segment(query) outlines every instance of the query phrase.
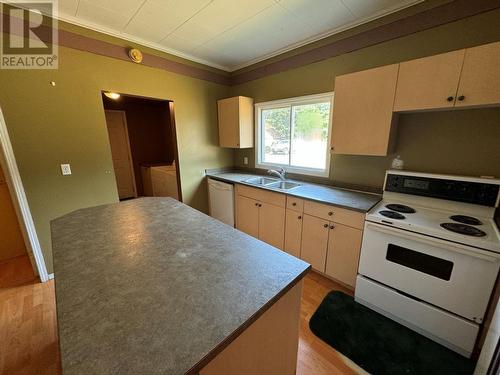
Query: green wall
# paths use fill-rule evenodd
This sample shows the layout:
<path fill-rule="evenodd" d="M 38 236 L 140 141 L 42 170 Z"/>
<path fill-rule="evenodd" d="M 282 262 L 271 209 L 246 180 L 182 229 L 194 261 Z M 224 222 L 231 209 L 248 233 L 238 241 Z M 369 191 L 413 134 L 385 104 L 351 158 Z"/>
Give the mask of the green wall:
<path fill-rule="evenodd" d="M 102 89 L 131 94 L 173 100 L 175 106 L 182 189 L 184 202 L 202 211 L 207 211 L 207 194 L 203 173 L 205 168 L 215 168 L 233 165 L 233 150 L 218 148 L 216 100 L 229 95 L 227 87 L 128 62 L 61 47 L 59 51 L 59 70 L 0 70 L 0 106 L 4 114 L 14 151 L 49 273 L 52 272 L 52 262 L 49 220 L 79 208 L 113 202 L 118 200 L 101 96 Z M 60 163 L 71 163 L 73 175 L 61 176 L 59 167 Z M 51 80 L 57 82 L 55 87 L 50 85 Z"/>
<path fill-rule="evenodd" d="M 419 171 L 473 175 L 495 175 L 500 178 L 500 109 L 482 109 L 410 114 L 400 115 L 395 153 L 386 157 L 375 157 L 336 155 L 331 160 L 330 179 L 340 183 L 382 188 L 384 173 L 390 166 L 392 159 L 399 154 L 405 162 L 407 169 Z M 250 96 L 259 102 L 325 92 L 334 90 L 334 80 L 336 75 L 352 72 L 462 48 L 500 40 L 500 11 L 497 10 L 366 48 L 302 67 L 255 80 L 232 88 L 232 94 Z M 250 168 L 254 166 L 255 158 L 254 148 L 235 151 L 235 165 L 243 166 L 243 157 L 248 156 Z"/>
<path fill-rule="evenodd" d="M 182 188 L 185 203 L 203 211 L 207 211 L 207 192 L 203 175 L 204 169 L 241 165 L 245 155 L 249 157 L 251 167 L 254 162 L 254 149 L 240 150 L 221 149 L 217 145 L 216 99 L 233 95 L 253 96 L 257 102 L 330 91 L 334 89 L 334 79 L 336 75 L 493 41 L 500 40 L 500 11 L 493 11 L 467 19 L 292 70 L 280 73 L 231 88 L 115 59 L 67 48 L 59 47 L 59 70 L 28 70 L 22 71 L 0 70 L 0 106 L 4 114 L 18 164 L 49 272 L 53 272 L 49 220 L 79 208 L 118 201 L 100 91 L 109 90 L 135 95 L 173 100 L 175 104 Z M 500 176 L 500 109 L 486 109 L 401 115 L 399 123 L 396 154 L 400 154 L 405 161 L 408 169 L 437 172 Z M 381 187 L 385 170 L 395 155 L 384 157 L 334 156 L 329 177 L 338 182 L 376 187 Z M 60 22 L 61 28 L 126 47 L 132 45 L 125 41 Z M 72 164 L 73 175 L 62 177 L 58 168 L 61 163 Z M 141 47 L 142 51 L 171 58 L 167 54 Z M 345 35 L 353 35 L 357 30 L 349 30 Z M 55 87 L 50 85 L 51 80 L 57 82 Z M 183 59 L 172 57 L 176 62 Z M 365 24 L 360 30 L 368 28 Z"/>

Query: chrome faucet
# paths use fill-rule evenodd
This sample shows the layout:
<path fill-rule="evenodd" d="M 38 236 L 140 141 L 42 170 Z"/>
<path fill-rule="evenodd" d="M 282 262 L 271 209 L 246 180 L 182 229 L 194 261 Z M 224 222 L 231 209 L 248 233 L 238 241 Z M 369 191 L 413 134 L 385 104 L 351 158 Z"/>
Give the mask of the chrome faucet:
<path fill-rule="evenodd" d="M 271 169 L 266 172 L 270 175 L 271 175 L 279 177 L 281 180 L 285 180 L 286 178 L 286 171 L 284 168 L 280 167 L 279 170 L 277 170 Z"/>

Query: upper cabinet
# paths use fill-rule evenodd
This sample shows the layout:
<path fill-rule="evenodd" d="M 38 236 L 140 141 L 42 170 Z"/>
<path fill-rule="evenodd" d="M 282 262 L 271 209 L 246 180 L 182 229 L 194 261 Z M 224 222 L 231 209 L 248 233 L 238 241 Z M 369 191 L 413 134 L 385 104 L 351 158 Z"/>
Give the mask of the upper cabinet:
<path fill-rule="evenodd" d="M 248 97 L 238 96 L 220 100 L 218 102 L 219 145 L 222 147 L 235 148 L 248 148 L 253 147 L 254 143 L 253 139 L 254 131 L 254 116 L 253 99 Z"/>
<path fill-rule="evenodd" d="M 390 150 L 391 130 L 391 125 L 393 117 L 393 109 L 399 64 L 377 68 L 339 76 L 335 80 L 335 94 L 333 114 L 332 141 L 332 152 L 339 154 L 370 155 L 379 156 L 387 155 Z"/>
<path fill-rule="evenodd" d="M 400 64 L 394 107 L 394 111 L 406 111 L 445 108 L 452 108 L 455 103 L 458 86 L 465 53 L 465 49 L 452 52 L 404 62 Z"/>
<path fill-rule="evenodd" d="M 332 151 L 337 154 L 385 156 L 391 151 L 394 117 L 396 112 L 432 110 L 500 105 L 500 42 L 489 44 L 418 59 L 335 77 L 335 94 L 333 114 Z"/>
<path fill-rule="evenodd" d="M 464 61 L 458 89 L 456 107 L 496 105 L 500 105 L 500 42 L 493 43 L 466 49 Z"/>

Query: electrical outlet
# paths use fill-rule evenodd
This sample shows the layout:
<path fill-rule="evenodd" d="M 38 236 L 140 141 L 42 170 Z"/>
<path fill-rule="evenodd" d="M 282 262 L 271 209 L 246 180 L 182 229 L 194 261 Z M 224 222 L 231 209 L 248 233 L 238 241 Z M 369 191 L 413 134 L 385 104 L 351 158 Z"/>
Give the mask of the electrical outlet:
<path fill-rule="evenodd" d="M 246 165 L 248 165 L 248 157 L 245 156 L 243 159 L 243 163 Z"/>
<path fill-rule="evenodd" d="M 70 164 L 61 164 L 60 167 L 61 167 L 61 171 L 62 175 L 72 175 L 71 168 Z"/>

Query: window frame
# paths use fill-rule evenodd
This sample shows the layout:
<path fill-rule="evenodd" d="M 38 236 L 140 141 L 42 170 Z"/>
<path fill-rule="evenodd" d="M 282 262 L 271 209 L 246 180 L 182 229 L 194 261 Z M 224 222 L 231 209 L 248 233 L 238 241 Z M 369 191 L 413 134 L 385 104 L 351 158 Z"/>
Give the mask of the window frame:
<path fill-rule="evenodd" d="M 334 91 L 330 92 L 290 98 L 256 103 L 254 104 L 255 110 L 255 167 L 264 169 L 275 168 L 284 168 L 287 172 L 306 175 L 324 177 L 329 177 L 331 156 L 330 150 L 332 131 L 332 123 L 334 104 Z M 330 109 L 327 136 L 327 145 L 325 165 L 325 170 L 314 168 L 292 166 L 288 164 L 268 163 L 263 161 L 263 147 L 261 116 L 263 110 L 273 109 L 301 105 L 320 103 L 330 101 Z"/>

